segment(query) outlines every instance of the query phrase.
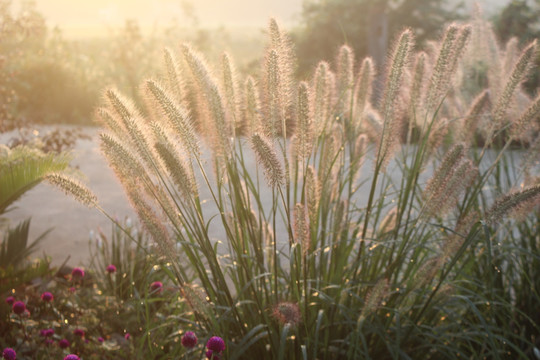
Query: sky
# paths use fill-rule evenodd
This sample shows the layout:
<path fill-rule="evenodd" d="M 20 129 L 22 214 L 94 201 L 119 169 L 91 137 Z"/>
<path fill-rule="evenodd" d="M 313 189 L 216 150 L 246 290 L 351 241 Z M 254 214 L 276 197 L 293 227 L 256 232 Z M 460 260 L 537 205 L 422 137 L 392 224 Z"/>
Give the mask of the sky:
<path fill-rule="evenodd" d="M 117 27 L 123 25 L 127 19 L 136 19 L 142 29 L 150 29 L 155 26 L 170 26 L 175 20 L 179 24 L 190 25 L 183 9 L 182 3 L 190 3 L 201 27 L 249 27 L 264 28 L 270 17 L 274 17 L 284 26 L 295 24 L 299 21 L 303 0 L 34 0 L 38 9 L 45 17 L 50 27 L 58 26 L 63 29 L 66 35 L 83 35 L 97 32 L 106 33 L 108 27 Z M 486 13 L 490 13 L 510 0 L 464 0 L 469 7 L 476 1 L 481 4 Z"/>
<path fill-rule="evenodd" d="M 302 0 L 35 0 L 37 8 L 45 17 L 50 26 L 59 26 L 67 32 L 79 32 L 108 27 L 115 27 L 124 24 L 126 19 L 136 19 L 142 27 L 151 27 L 155 25 L 169 25 L 175 20 L 181 23 L 188 20 L 181 4 L 186 2 L 191 4 L 200 26 L 207 27 L 227 26 L 244 27 L 265 27 L 270 17 L 274 17 L 284 24 L 291 24 L 298 20 L 302 5 Z"/>

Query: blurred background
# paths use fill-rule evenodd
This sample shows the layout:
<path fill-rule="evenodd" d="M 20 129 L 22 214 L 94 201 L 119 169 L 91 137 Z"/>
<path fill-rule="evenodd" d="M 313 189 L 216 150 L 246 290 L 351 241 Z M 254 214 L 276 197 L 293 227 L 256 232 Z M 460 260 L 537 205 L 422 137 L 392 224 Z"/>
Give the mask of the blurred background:
<path fill-rule="evenodd" d="M 159 73 L 162 66 L 162 50 L 166 46 L 176 49 L 181 42 L 189 41 L 212 61 L 224 51 L 231 53 L 241 73 L 253 73 L 258 67 L 264 44 L 264 30 L 270 17 L 276 17 L 291 35 L 298 55 L 297 74 L 302 77 L 308 76 L 316 62 L 322 59 L 331 61 L 339 45 L 347 43 L 355 49 L 358 59 L 369 54 L 381 63 L 394 34 L 405 27 L 414 28 L 420 46 L 439 36 L 445 22 L 466 20 L 474 10 L 474 1 L 442 0 L 198 0 L 159 0 L 155 1 L 131 0 L 103 0 L 83 1 L 61 0 L 0 0 L 0 132 L 30 124 L 70 124 L 93 125 L 93 111 L 100 98 L 100 91 L 112 83 L 128 96 L 138 99 L 137 86 L 142 79 Z M 517 36 L 522 43 L 538 36 L 540 28 L 540 0 L 485 0 L 477 2 L 485 17 L 492 20 L 501 41 Z M 537 75 L 529 85 L 530 90 L 536 88 Z"/>

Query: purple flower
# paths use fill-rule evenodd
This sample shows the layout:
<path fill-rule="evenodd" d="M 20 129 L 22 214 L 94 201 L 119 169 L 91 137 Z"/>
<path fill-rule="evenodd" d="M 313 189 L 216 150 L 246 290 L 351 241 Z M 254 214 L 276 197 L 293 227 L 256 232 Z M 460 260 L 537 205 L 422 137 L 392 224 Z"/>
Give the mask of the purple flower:
<path fill-rule="evenodd" d="M 52 301 L 54 298 L 53 294 L 49 292 L 44 292 L 43 294 L 42 292 L 41 298 L 43 301 L 48 302 Z"/>
<path fill-rule="evenodd" d="M 72 270 L 72 278 L 77 279 L 81 279 L 83 278 L 85 274 L 83 269 L 77 267 Z"/>
<path fill-rule="evenodd" d="M 102 337 L 98 337 L 97 341 L 101 343 L 103 343 L 104 342 L 104 338 Z"/>
<path fill-rule="evenodd" d="M 45 344 L 48 346 L 54 344 L 54 340 L 50 339 L 45 339 Z"/>
<path fill-rule="evenodd" d="M 225 350 L 225 343 L 223 339 L 217 336 L 212 336 L 208 341 L 206 345 L 206 347 L 214 352 L 219 353 Z"/>
<path fill-rule="evenodd" d="M 191 348 L 195 347 L 198 341 L 197 337 L 193 332 L 189 331 L 188 331 L 182 336 L 181 340 L 181 344 L 185 347 L 187 348 Z"/>
<path fill-rule="evenodd" d="M 70 346 L 70 342 L 66 339 L 63 339 L 58 342 L 59 347 L 63 349 L 68 348 Z"/>
<path fill-rule="evenodd" d="M 207 359 L 214 360 L 221 360 L 221 357 L 217 353 L 212 350 L 208 350 L 206 353 L 206 355 Z"/>
<path fill-rule="evenodd" d="M 76 292 L 76 288 L 74 287 L 70 287 L 69 290 L 71 293 L 75 293 Z"/>
<path fill-rule="evenodd" d="M 6 303 L 11 306 L 15 302 L 15 298 L 12 296 L 8 296 L 5 300 Z"/>
<path fill-rule="evenodd" d="M 126 333 L 124 337 L 126 340 L 129 340 L 131 336 L 130 337 L 130 333 Z"/>
<path fill-rule="evenodd" d="M 44 329 L 40 330 L 40 336 L 45 337 L 52 337 L 54 334 L 54 329 L 52 328 L 48 328 L 50 329 Z"/>
<path fill-rule="evenodd" d="M 65 357 L 64 356 L 64 360 L 80 360 L 80 359 L 77 355 L 73 354 L 70 354 Z"/>
<path fill-rule="evenodd" d="M 160 293 L 162 290 L 163 286 L 162 282 L 158 281 L 154 281 L 156 282 L 151 283 L 150 288 L 152 292 L 156 292 Z"/>
<path fill-rule="evenodd" d="M 26 306 L 24 302 L 20 301 L 16 301 L 13 305 L 12 308 L 13 312 L 18 315 L 20 315 L 24 313 L 26 309 Z"/>
<path fill-rule="evenodd" d="M 16 360 L 16 351 L 11 348 L 5 348 L 3 351 L 3 358 L 6 360 Z"/>
<path fill-rule="evenodd" d="M 83 336 L 84 338 L 85 333 L 83 329 L 76 328 L 73 332 L 73 334 L 77 336 L 82 338 Z"/>
<path fill-rule="evenodd" d="M 116 266 L 112 264 L 111 264 L 107 266 L 106 271 L 109 273 L 115 273 L 117 270 Z"/>

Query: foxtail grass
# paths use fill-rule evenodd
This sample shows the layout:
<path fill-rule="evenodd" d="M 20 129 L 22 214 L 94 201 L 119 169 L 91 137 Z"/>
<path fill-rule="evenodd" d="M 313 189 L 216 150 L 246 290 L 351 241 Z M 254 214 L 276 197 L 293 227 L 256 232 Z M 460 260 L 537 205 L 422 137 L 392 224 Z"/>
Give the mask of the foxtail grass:
<path fill-rule="evenodd" d="M 474 26 L 450 24 L 436 51 L 414 54 L 413 31 L 403 30 L 390 53 L 381 98 L 373 98 L 374 64 L 370 58 L 355 64 L 351 47 L 341 47 L 335 66 L 320 61 L 309 83 L 293 77 L 295 59 L 286 35 L 272 19 L 269 28 L 269 41 L 258 77 L 242 79 L 228 56 L 222 57 L 222 72 L 217 72 L 188 44 L 180 48 L 186 67 L 176 66 L 173 52 L 165 53 L 169 86 L 148 79 L 142 86 L 150 100 L 141 112 L 115 90 L 105 91 L 106 104 L 99 114 L 106 126 L 101 148 L 117 174 L 142 223 L 171 267 L 168 274 L 191 309 L 190 319 L 203 336 L 221 336 L 227 344 L 224 357 L 234 359 L 258 357 L 266 359 L 447 358 L 505 358 L 508 354 L 523 359 L 534 349 L 532 334 L 539 328 L 503 286 L 518 278 L 517 271 L 501 280 L 495 269 L 514 268 L 492 243 L 511 235 L 513 229 L 504 225 L 508 215 L 519 209 L 533 209 L 537 196 L 536 170 L 532 165 L 519 172 L 508 146 L 486 141 L 480 149 L 476 139 L 487 139 L 489 124 L 478 119 L 500 122 L 504 98 L 518 89 L 536 45 L 526 47 L 504 90 L 482 89 L 467 99 L 457 86 L 472 61 L 466 47 L 476 44 Z M 527 338 L 502 324 L 518 313 L 527 325 Z M 536 103 L 531 100 L 514 126 L 525 128 L 536 112 Z M 189 79 L 190 101 L 185 101 L 176 85 L 184 77 Z M 526 178 L 534 182 L 521 191 L 512 190 Z M 515 243 L 512 254 L 536 246 Z M 497 94 L 494 107 L 489 106 L 493 94 Z M 521 297 L 525 290 L 514 284 Z M 456 124 L 462 124 L 463 132 L 456 131 Z M 466 142 L 450 147 L 457 139 Z"/>

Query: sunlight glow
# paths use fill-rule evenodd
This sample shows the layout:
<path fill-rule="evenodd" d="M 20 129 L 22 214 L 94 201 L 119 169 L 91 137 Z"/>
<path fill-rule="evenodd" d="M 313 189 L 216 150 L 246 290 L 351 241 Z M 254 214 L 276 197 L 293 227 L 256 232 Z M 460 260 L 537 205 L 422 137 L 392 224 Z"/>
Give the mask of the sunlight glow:
<path fill-rule="evenodd" d="M 282 23 L 291 23 L 299 18 L 302 4 L 302 0 L 207 0 L 157 0 L 152 2 L 141 0 L 101 0 L 83 1 L 61 0 L 35 0 L 37 8 L 45 17 L 50 27 L 57 26 L 64 30 L 68 36 L 100 35 L 106 33 L 106 29 L 121 27 L 127 20 L 136 19 L 144 30 L 159 27 L 165 27 L 175 23 L 190 26 L 194 24 L 204 27 L 265 27 L 269 17 L 279 18 Z"/>

